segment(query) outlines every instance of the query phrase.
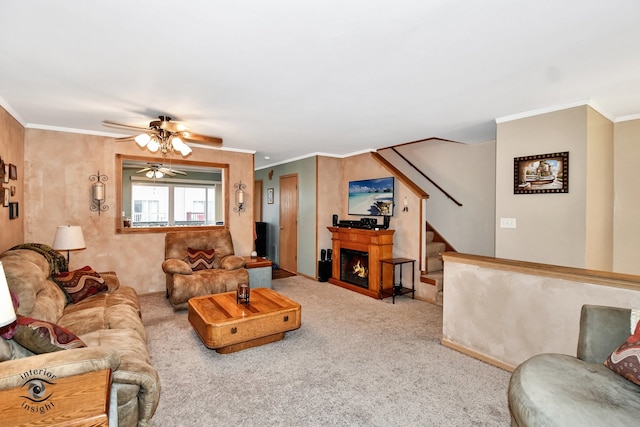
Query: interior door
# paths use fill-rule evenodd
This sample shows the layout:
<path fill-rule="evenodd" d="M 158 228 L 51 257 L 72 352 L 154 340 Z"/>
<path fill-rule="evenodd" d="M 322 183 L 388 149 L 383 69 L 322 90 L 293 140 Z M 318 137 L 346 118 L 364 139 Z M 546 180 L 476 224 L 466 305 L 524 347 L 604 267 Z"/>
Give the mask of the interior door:
<path fill-rule="evenodd" d="M 298 178 L 296 173 L 292 175 L 285 175 L 280 177 L 279 205 L 280 209 L 279 253 L 280 268 L 297 274 L 298 207 Z"/>

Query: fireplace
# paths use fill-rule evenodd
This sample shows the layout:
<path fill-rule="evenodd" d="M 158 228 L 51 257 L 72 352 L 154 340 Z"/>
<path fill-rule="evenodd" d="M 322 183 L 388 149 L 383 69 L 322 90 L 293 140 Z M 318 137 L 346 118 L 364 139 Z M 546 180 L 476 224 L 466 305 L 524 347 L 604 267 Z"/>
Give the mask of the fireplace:
<path fill-rule="evenodd" d="M 341 248 L 340 251 L 340 280 L 358 286 L 369 289 L 369 254 L 366 252 L 356 250 Z"/>
<path fill-rule="evenodd" d="M 375 298 L 381 298 L 380 288 L 382 283 L 393 283 L 392 270 L 387 269 L 383 272 L 380 266 L 380 259 L 392 258 L 393 252 L 393 238 L 394 230 L 376 230 L 339 227 L 327 227 L 332 234 L 332 250 L 335 255 L 332 264 L 332 271 L 329 283 Z"/>

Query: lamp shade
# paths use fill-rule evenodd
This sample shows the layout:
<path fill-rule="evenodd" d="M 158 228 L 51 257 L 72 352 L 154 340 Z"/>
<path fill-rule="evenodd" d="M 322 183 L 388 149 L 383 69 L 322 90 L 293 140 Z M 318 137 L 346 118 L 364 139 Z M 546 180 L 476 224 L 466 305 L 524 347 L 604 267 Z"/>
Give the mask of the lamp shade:
<path fill-rule="evenodd" d="M 86 248 L 81 226 L 74 226 L 68 225 L 66 226 L 58 226 L 55 234 L 53 243 L 52 245 L 53 249 L 60 250 L 69 250 L 82 249 Z"/>
<path fill-rule="evenodd" d="M 12 300 L 6 279 L 2 262 L 0 260 L 0 327 L 6 326 L 12 323 L 16 320 L 16 315 L 14 309 Z"/>

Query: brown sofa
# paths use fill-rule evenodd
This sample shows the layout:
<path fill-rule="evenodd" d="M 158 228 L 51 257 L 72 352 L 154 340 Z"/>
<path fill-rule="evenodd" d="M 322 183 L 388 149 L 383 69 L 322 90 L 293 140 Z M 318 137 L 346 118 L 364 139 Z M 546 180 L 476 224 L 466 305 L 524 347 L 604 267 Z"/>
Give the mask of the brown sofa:
<path fill-rule="evenodd" d="M 19 249 L 6 251 L 0 255 L 9 287 L 17 296 L 19 301 L 18 314 L 28 317 L 53 323 L 67 329 L 82 340 L 87 347 L 67 349 L 43 354 L 35 354 L 18 344 L 16 336 L 10 339 L 0 338 L 0 391 L 23 386 L 25 372 L 36 370 L 46 370 L 59 379 L 99 370 L 112 369 L 111 399 L 112 418 L 117 407 L 118 426 L 148 426 L 158 404 L 160 393 L 160 382 L 157 372 L 151 364 L 146 345 L 146 333 L 142 323 L 137 294 L 133 288 L 121 285 L 115 273 L 99 273 L 108 286 L 108 291 L 89 296 L 76 303 L 68 302 L 66 295 L 51 278 L 51 266 L 47 258 L 37 251 L 26 249 Z"/>
<path fill-rule="evenodd" d="M 225 229 L 182 231 L 168 232 L 165 237 L 165 260 L 161 266 L 166 275 L 166 284 L 167 296 L 175 310 L 186 309 L 188 300 L 193 297 L 237 290 L 238 283 L 249 283 L 249 275 L 245 267 L 245 258 L 234 255 L 233 241 L 229 230 Z M 213 268 L 194 271 L 188 262 L 188 248 L 199 250 L 214 250 Z"/>

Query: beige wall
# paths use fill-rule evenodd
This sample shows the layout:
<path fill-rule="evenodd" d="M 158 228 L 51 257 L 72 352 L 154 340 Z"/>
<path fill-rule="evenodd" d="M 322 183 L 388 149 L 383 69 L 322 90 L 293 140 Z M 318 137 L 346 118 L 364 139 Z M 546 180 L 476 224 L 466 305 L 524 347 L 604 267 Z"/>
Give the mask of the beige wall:
<path fill-rule="evenodd" d="M 614 186 L 614 165 L 613 160 L 614 144 L 613 123 L 593 109 L 587 108 L 587 161 L 586 188 L 587 192 L 586 213 L 585 268 L 607 271 L 612 271 L 613 266 Z M 570 176 L 572 172 L 570 167 Z"/>
<path fill-rule="evenodd" d="M 422 228 L 421 219 L 421 200 L 396 178 L 395 183 L 395 203 L 394 214 L 390 221 L 390 229 L 396 230 L 393 236 L 393 256 L 415 259 L 415 275 L 416 297 L 425 300 L 434 300 L 434 287 L 420 282 L 420 257 L 422 252 L 420 248 Z M 349 219 L 356 220 L 362 217 L 348 215 L 348 182 L 354 180 L 377 178 L 391 176 L 392 174 L 378 163 L 371 155 L 367 153 L 346 158 L 342 160 L 343 180 L 337 190 L 341 198 L 341 204 L 339 214 L 340 219 Z M 402 212 L 403 202 L 407 196 L 409 212 Z M 403 274 L 403 281 L 409 278 L 407 269 Z M 382 223 L 382 217 L 377 221 Z"/>
<path fill-rule="evenodd" d="M 88 264 L 99 271 L 112 270 L 116 271 L 122 282 L 132 286 L 140 293 L 164 291 L 165 277 L 161 267 L 164 256 L 164 233 L 115 234 L 115 220 L 120 218 L 115 198 L 116 192 L 116 153 L 148 156 L 147 152 L 140 149 L 133 143 L 115 141 L 111 138 L 62 132 L 27 129 L 25 139 L 25 202 L 24 217 L 25 223 L 24 238 L 26 242 L 52 243 L 56 226 L 69 224 L 82 226 L 87 249 L 71 252 L 70 268 L 75 269 Z M 245 200 L 252 200 L 253 188 L 253 155 L 228 151 L 194 148 L 189 160 L 206 161 L 229 164 L 229 180 L 231 184 L 241 181 L 247 185 Z M 235 253 L 247 256 L 253 250 L 253 204 L 247 206 L 247 211 L 239 215 L 231 212 L 229 216 L 229 225 L 233 238 Z M 105 203 L 110 209 L 100 215 L 89 210 L 91 182 L 88 177 L 99 172 L 108 176 Z"/>
<path fill-rule="evenodd" d="M 640 176 L 638 172 L 640 168 L 640 120 L 633 120 L 615 124 L 614 131 L 615 140 L 614 159 L 615 167 L 614 171 L 615 193 L 613 242 L 614 250 L 613 271 L 640 275 L 640 264 L 639 260 L 640 246 Z"/>
<path fill-rule="evenodd" d="M 453 257 L 445 255 L 445 294 L 443 310 L 443 341 L 461 350 L 478 356 L 497 365 L 510 369 L 532 356 L 541 353 L 561 353 L 576 356 L 581 306 L 585 304 L 605 305 L 630 308 L 640 307 L 640 277 L 631 278 L 626 277 L 619 281 L 629 288 L 604 285 L 587 277 L 572 277 L 567 274 L 559 274 L 552 266 L 528 265 L 524 262 L 513 271 L 506 270 L 492 259 L 480 263 L 473 259 L 465 259 L 465 255 Z M 606 279 L 607 284 L 617 281 Z"/>
<path fill-rule="evenodd" d="M 10 202 L 19 202 L 19 218 L 11 220 L 9 218 L 9 208 L 0 205 L 0 252 L 1 252 L 23 242 L 24 213 L 24 143 L 24 128 L 9 114 L 4 109 L 0 107 L 0 157 L 5 163 L 17 165 L 18 174 L 17 180 L 11 180 L 7 183 L 1 183 L 3 192 L 5 188 L 15 187 L 15 195 L 10 197 Z"/>
<path fill-rule="evenodd" d="M 575 267 L 586 268 L 587 200 L 587 160 L 588 106 L 583 106 L 502 123 L 497 126 L 496 167 L 496 224 L 500 224 L 500 218 L 516 218 L 517 229 L 496 228 L 496 257 Z M 514 166 L 514 157 L 569 151 L 569 192 L 553 194 L 513 194 Z"/>
<path fill-rule="evenodd" d="M 495 141 L 473 144 L 464 144 L 438 140 L 428 140 L 422 142 L 404 145 L 396 148 L 406 158 L 462 205 L 458 206 L 436 187 L 402 160 L 393 161 L 393 164 L 401 168 L 402 172 L 428 193 L 429 197 L 426 203 L 426 219 L 458 252 L 462 252 L 490 256 L 494 256 L 495 212 L 495 173 L 496 169 L 495 150 L 496 145 Z M 390 160 L 397 156 L 383 149 L 383 155 Z"/>
<path fill-rule="evenodd" d="M 317 161 L 317 232 L 318 250 L 332 248 L 331 233 L 327 232 L 327 227 L 332 226 L 332 216 L 335 214 L 339 216 L 344 215 L 341 210 L 343 195 L 342 185 L 343 181 L 342 159 L 337 158 L 318 156 Z"/>

